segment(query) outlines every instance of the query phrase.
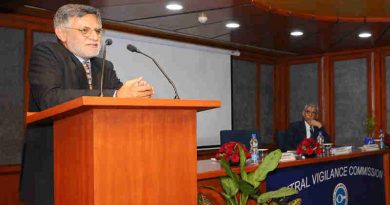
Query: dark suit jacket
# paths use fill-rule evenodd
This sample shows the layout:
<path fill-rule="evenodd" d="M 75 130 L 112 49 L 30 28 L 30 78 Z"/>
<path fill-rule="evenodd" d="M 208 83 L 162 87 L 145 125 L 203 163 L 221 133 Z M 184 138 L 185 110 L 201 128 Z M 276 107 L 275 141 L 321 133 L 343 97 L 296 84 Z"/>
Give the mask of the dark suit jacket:
<path fill-rule="evenodd" d="M 98 96 L 100 93 L 100 82 L 102 59 L 96 57 L 91 59 L 91 66 L 93 85 L 94 90 L 89 90 L 87 79 L 84 69 L 80 61 L 68 50 L 61 43 L 45 42 L 36 45 L 33 49 L 29 69 L 30 95 L 30 111 L 40 111 L 62 103 L 81 96 Z M 27 130 L 23 151 L 22 170 L 20 184 L 20 196 L 26 205 L 50 205 L 54 204 L 53 167 L 53 132 L 51 123 L 42 123 L 30 125 Z M 116 75 L 111 62 L 105 61 L 105 67 L 103 87 L 104 96 L 113 96 L 114 92 L 122 86 L 122 84 Z"/>
<path fill-rule="evenodd" d="M 289 150 L 295 150 L 301 141 L 305 138 L 306 138 L 306 128 L 304 120 L 300 120 L 302 121 L 291 122 L 286 133 L 286 140 L 288 144 L 287 146 Z M 313 125 L 314 130 L 314 134 L 310 137 L 316 139 L 318 135 L 319 131 L 321 131 L 323 136 L 324 136 L 324 142 L 330 142 L 330 138 L 324 127 L 319 128 L 314 126 Z"/>

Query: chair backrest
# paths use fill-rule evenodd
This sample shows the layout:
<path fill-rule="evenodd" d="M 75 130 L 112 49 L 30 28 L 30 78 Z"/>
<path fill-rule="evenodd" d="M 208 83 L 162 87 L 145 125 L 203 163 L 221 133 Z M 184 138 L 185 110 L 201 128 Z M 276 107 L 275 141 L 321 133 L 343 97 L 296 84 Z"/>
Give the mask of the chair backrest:
<path fill-rule="evenodd" d="M 282 152 L 286 152 L 288 148 L 288 143 L 286 137 L 286 131 L 284 130 L 278 130 L 276 131 L 275 132 L 275 138 L 277 145 Z"/>
<path fill-rule="evenodd" d="M 250 149 L 250 140 L 253 133 L 255 133 L 256 134 L 259 145 L 260 145 L 261 141 L 260 142 L 260 138 L 261 140 L 259 132 L 256 130 L 221 130 L 220 133 L 220 141 L 222 146 L 225 143 L 232 141 L 240 142 L 240 143 L 245 145 L 248 150 Z"/>

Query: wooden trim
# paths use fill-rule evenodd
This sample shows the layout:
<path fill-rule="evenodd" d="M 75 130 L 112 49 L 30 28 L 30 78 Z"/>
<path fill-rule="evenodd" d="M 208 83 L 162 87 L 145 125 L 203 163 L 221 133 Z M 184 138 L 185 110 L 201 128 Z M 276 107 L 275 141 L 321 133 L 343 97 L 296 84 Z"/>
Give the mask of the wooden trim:
<path fill-rule="evenodd" d="M 239 56 L 233 56 L 234 59 L 236 59 L 250 61 L 255 61 L 264 64 L 275 64 L 277 61 L 277 57 L 273 56 L 266 55 L 254 53 L 249 53 L 251 52 L 242 51 Z"/>
<path fill-rule="evenodd" d="M 194 109 L 198 111 L 202 111 L 219 107 L 221 106 L 221 102 L 218 100 L 191 100 L 183 99 L 179 100 L 171 99 L 164 99 L 134 98 L 122 98 L 104 97 L 100 97 L 82 96 L 69 101 L 65 102 L 61 104 L 27 116 L 27 123 L 32 123 L 53 117 L 63 117 L 63 113 L 64 114 L 75 112 L 80 112 L 90 107 L 102 108 L 123 109 L 129 108 L 136 109 L 187 109 L 189 110 Z"/>
<path fill-rule="evenodd" d="M 323 75 L 322 82 L 323 80 L 323 91 L 322 96 L 323 100 L 322 109 L 322 114 L 323 124 L 326 130 L 327 130 L 331 137 L 331 140 L 334 144 L 335 140 L 333 126 L 334 124 L 332 120 L 330 120 L 334 117 L 332 112 L 333 108 L 333 101 L 329 100 L 331 99 L 331 79 L 333 75 L 333 70 L 331 74 L 330 64 L 330 60 L 329 55 L 324 55 L 321 60 L 321 64 Z"/>
<path fill-rule="evenodd" d="M 30 29 L 26 29 L 28 30 L 25 30 L 25 40 L 24 47 L 25 45 L 24 68 L 24 77 L 23 75 L 24 83 L 23 81 L 24 87 L 24 125 L 26 129 L 27 125 L 25 121 L 26 117 L 26 114 L 29 110 L 29 105 L 30 87 L 28 77 L 29 64 L 30 60 L 31 53 L 32 49 L 33 42 L 33 37 L 32 30 Z"/>
<path fill-rule="evenodd" d="M 381 124 L 382 127 L 386 132 L 387 128 L 387 102 L 386 104 L 387 98 L 386 78 L 386 60 L 385 62 L 386 56 L 390 56 L 390 49 L 388 48 L 381 48 L 379 52 L 380 60 L 379 58 L 380 64 L 379 74 L 380 88 L 380 95 L 379 100 L 380 106 Z"/>
<path fill-rule="evenodd" d="M 284 51 L 274 50 L 270 49 L 254 47 L 230 42 L 220 41 L 213 40 L 204 38 L 187 35 L 178 34 L 173 32 L 162 31 L 157 29 L 147 28 L 135 25 L 133 25 L 117 22 L 109 21 L 103 21 L 104 28 L 109 29 L 146 36 L 159 38 L 166 39 L 183 42 L 219 48 L 223 49 L 234 50 L 238 50 L 241 52 L 246 52 L 258 54 L 261 54 L 265 56 L 285 56 L 294 55 Z"/>
<path fill-rule="evenodd" d="M 260 63 L 256 63 L 256 126 L 257 130 L 260 130 L 261 124 L 261 102 L 260 98 L 261 98 L 260 94 L 261 90 L 261 76 L 260 78 L 261 72 L 261 67 Z"/>
<path fill-rule="evenodd" d="M 275 65 L 274 74 L 274 105 L 275 105 L 273 109 L 274 111 L 274 130 L 286 130 L 289 122 L 289 108 L 288 104 L 289 100 L 289 74 L 288 70 L 287 63 L 281 61 Z"/>
<path fill-rule="evenodd" d="M 20 173 L 21 169 L 21 166 L 19 165 L 0 165 L 0 175 L 11 174 Z"/>
<path fill-rule="evenodd" d="M 16 14 L 0 13 L 0 24 L 1 26 L 17 28 L 21 29 L 25 29 L 28 28 L 32 30 L 42 31 L 49 32 L 54 32 L 52 19 L 40 18 L 41 17 L 28 16 Z"/>
<path fill-rule="evenodd" d="M 390 18 L 388 17 L 384 17 L 356 16 L 352 16 L 320 15 L 313 14 L 310 10 L 306 12 L 294 12 L 294 11 L 283 8 L 271 7 L 273 6 L 266 3 L 262 3 L 268 1 L 254 1 L 254 5 L 258 8 L 267 12 L 270 12 L 278 15 L 287 16 L 292 16 L 305 19 L 321 21 L 340 22 L 389 22 Z"/>
<path fill-rule="evenodd" d="M 390 155 L 389 153 L 385 153 L 383 157 L 383 166 L 384 174 L 383 172 L 384 177 L 384 181 L 385 197 L 385 203 L 386 205 L 390 205 Z"/>
<path fill-rule="evenodd" d="M 385 157 L 389 155 L 390 150 L 379 150 L 375 151 L 355 151 L 351 153 L 342 155 L 334 155 L 326 157 L 312 158 L 307 159 L 303 160 L 299 160 L 284 162 L 279 162 L 277 168 L 281 168 L 292 167 L 307 165 L 320 163 L 336 161 L 341 160 L 347 160 L 355 158 L 378 155 L 382 155 Z M 224 176 L 227 174 L 222 167 L 210 166 L 211 160 L 198 160 L 198 166 L 197 179 L 200 180 L 210 179 L 212 178 Z M 257 166 L 253 165 L 251 166 L 246 166 L 245 169 L 248 172 L 252 172 L 256 170 Z M 240 167 L 236 167 L 231 170 L 235 173 L 240 173 Z"/>

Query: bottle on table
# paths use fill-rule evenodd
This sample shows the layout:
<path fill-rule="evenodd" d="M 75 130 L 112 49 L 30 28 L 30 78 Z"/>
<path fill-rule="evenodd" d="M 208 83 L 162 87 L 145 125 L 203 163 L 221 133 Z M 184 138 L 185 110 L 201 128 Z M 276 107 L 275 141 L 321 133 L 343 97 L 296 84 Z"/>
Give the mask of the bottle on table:
<path fill-rule="evenodd" d="M 255 133 L 253 133 L 251 137 L 250 144 L 251 163 L 254 164 L 258 164 L 259 162 L 258 147 L 258 143 L 257 138 Z"/>
<path fill-rule="evenodd" d="M 380 129 L 379 132 L 379 138 L 378 136 L 379 140 L 379 148 L 382 149 L 384 148 L 384 134 L 382 129 Z"/>
<path fill-rule="evenodd" d="M 317 138 L 317 142 L 319 143 L 321 147 L 323 147 L 324 141 L 324 137 L 321 131 L 319 131 Z"/>

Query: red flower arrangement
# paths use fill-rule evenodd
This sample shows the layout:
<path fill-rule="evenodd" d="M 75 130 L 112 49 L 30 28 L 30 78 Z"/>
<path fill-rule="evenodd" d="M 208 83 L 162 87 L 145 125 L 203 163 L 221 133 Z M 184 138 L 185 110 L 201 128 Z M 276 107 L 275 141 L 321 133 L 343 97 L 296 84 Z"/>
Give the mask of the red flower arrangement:
<path fill-rule="evenodd" d="M 309 155 L 317 154 L 321 154 L 323 151 L 322 147 L 320 145 L 315 139 L 311 138 L 305 138 L 298 146 L 296 152 L 298 153 L 296 154 L 306 155 L 311 156 Z"/>
<path fill-rule="evenodd" d="M 226 158 L 225 159 L 233 164 L 238 164 L 240 160 L 239 151 L 238 145 L 239 147 L 240 145 L 242 149 L 245 153 L 246 158 L 250 158 L 250 154 L 246 147 L 242 144 L 238 142 L 233 141 L 225 143 L 221 146 L 217 154 L 216 155 L 216 159 L 218 159 L 218 160 L 222 157 Z"/>

